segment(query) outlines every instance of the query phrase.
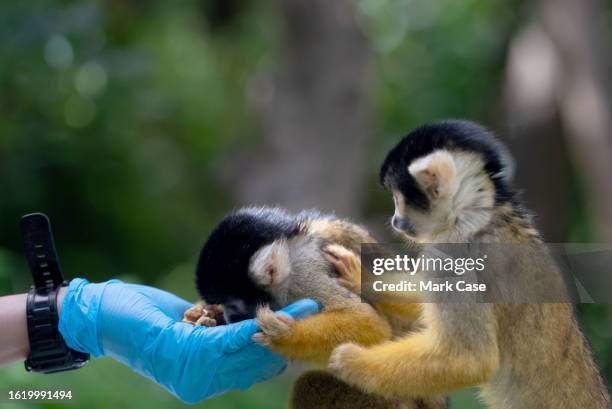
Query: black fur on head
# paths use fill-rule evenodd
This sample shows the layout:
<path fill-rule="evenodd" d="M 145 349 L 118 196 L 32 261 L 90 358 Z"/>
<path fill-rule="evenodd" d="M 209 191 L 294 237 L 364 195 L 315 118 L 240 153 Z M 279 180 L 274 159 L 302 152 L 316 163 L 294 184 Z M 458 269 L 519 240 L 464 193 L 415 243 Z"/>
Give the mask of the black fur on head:
<path fill-rule="evenodd" d="M 423 125 L 413 130 L 398 143 L 388 154 L 381 168 L 380 175 L 380 182 L 387 188 L 396 188 L 410 201 L 411 205 L 425 210 L 429 208 L 430 203 L 426 195 L 418 186 L 416 181 L 408 171 L 409 165 L 415 160 L 440 149 L 455 150 L 461 150 L 480 154 L 484 162 L 485 171 L 489 174 L 495 186 L 496 192 L 496 201 L 500 203 L 514 199 L 510 186 L 513 170 L 513 161 L 506 148 L 492 133 L 480 125 L 469 121 L 459 120 L 444 120 L 439 122 Z"/>
<path fill-rule="evenodd" d="M 211 304 L 226 304 L 237 301 L 245 304 L 248 310 L 252 313 L 257 305 L 272 302 L 270 295 L 252 282 L 248 275 L 249 264 L 252 256 L 261 248 L 282 237 L 289 238 L 300 232 L 300 223 L 307 214 L 292 215 L 279 208 L 256 208 L 252 207 L 241 209 L 225 217 L 214 229 L 207 240 L 200 254 L 196 272 L 196 283 L 198 291 L 204 300 Z M 226 307 L 226 319 L 231 322 L 235 321 L 228 317 L 228 312 Z"/>

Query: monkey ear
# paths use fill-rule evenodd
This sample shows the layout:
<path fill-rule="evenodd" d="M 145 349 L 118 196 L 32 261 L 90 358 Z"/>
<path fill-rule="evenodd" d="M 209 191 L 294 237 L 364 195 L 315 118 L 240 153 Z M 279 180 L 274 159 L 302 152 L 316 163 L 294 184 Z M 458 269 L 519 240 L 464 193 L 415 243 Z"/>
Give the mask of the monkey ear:
<path fill-rule="evenodd" d="M 416 160 L 408 166 L 408 171 L 415 179 L 421 188 L 433 199 L 442 199 L 452 197 L 456 190 L 456 169 L 454 159 L 448 151 L 440 150 Z"/>
<path fill-rule="evenodd" d="M 254 282 L 260 286 L 269 287 L 278 285 L 287 279 L 290 273 L 291 269 L 288 244 L 285 239 L 279 239 L 260 249 L 252 256 L 249 268 L 249 273 Z"/>

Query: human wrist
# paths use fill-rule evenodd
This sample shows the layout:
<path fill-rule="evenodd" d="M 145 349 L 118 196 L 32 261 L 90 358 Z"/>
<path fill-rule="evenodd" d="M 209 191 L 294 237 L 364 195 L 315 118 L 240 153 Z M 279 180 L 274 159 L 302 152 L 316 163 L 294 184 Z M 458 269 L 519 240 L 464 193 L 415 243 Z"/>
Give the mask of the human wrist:
<path fill-rule="evenodd" d="M 58 317 L 61 317 L 63 303 L 66 293 L 69 289 L 65 286 L 59 287 L 59 288 L 57 296 L 57 305 Z"/>
<path fill-rule="evenodd" d="M 0 327 L 10 329 L 10 330 L 0 332 L 0 368 L 15 361 L 26 359 L 30 353 L 30 344 L 28 332 L 27 303 L 28 293 L 12 295 L 6 296 L 0 298 L 0 310 L 3 314 L 0 317 Z M 57 307 L 58 315 L 61 315 L 62 308 L 64 299 L 67 292 L 67 287 L 60 287 L 58 291 L 57 300 Z"/>
<path fill-rule="evenodd" d="M 93 284 L 84 279 L 76 278 L 71 281 L 68 287 L 63 290 L 59 323 L 59 330 L 67 345 L 71 348 L 75 350 L 91 354 L 95 357 L 103 356 L 104 352 L 99 341 L 98 328 L 98 318 L 100 306 L 104 289 L 107 283 Z"/>
<path fill-rule="evenodd" d="M 0 297 L 0 311 L 3 311 L 0 315 L 0 327 L 11 330 L 0 331 L 0 367 L 4 366 L 21 359 L 25 359 L 30 352 L 30 348 L 27 330 L 26 303 L 27 293 L 19 294 Z"/>

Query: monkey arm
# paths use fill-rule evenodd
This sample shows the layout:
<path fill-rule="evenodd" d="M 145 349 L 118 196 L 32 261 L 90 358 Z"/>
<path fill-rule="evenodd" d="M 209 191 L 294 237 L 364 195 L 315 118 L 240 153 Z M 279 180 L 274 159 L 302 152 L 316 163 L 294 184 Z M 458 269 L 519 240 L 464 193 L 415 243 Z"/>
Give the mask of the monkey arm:
<path fill-rule="evenodd" d="M 414 323 L 421 317 L 422 311 L 422 305 L 418 303 L 396 302 L 386 302 L 373 302 L 372 305 L 385 316 L 391 318 L 400 318 L 403 323 L 410 324 Z"/>
<path fill-rule="evenodd" d="M 496 341 L 482 344 L 478 347 L 462 344 L 462 340 L 452 339 L 437 335 L 430 328 L 394 341 L 366 348 L 352 344 L 342 345 L 333 351 L 328 368 L 343 380 L 370 392 L 374 392 L 387 396 L 429 396 L 439 394 L 446 394 L 462 388 L 480 384 L 488 380 L 499 366 L 499 355 Z"/>
<path fill-rule="evenodd" d="M 387 321 L 379 315 L 372 309 L 364 304 L 354 308 L 350 308 L 325 311 L 300 321 L 287 321 L 274 315 L 268 308 L 264 308 L 257 312 L 257 321 L 263 332 L 254 337 L 256 341 L 269 346 L 276 352 L 290 358 L 306 361 L 323 363 L 327 361 L 333 349 L 342 343 L 351 342 L 366 346 L 373 345 L 389 339 L 391 335 L 391 329 Z"/>
<path fill-rule="evenodd" d="M 382 292 L 376 293 L 370 291 L 362 294 L 362 299 L 373 306 L 384 315 L 391 319 L 399 319 L 406 324 L 412 324 L 419 320 L 422 316 L 423 309 L 422 298 L 420 294 L 415 292 Z M 405 279 L 405 273 L 400 273 L 389 272 L 385 274 L 385 283 L 398 283 Z M 372 285 L 372 281 L 366 281 L 363 285 Z M 369 294 L 373 297 L 368 297 Z"/>
<path fill-rule="evenodd" d="M 365 300 L 372 305 L 384 315 L 388 317 L 401 317 L 402 321 L 408 323 L 412 323 L 416 321 L 420 318 L 422 310 L 421 303 L 421 298 L 418 294 L 410 293 L 378 293 L 376 299 Z M 361 274 L 362 266 L 359 257 L 353 252 L 342 246 L 336 244 L 332 244 L 325 247 L 326 258 L 340 274 L 340 278 L 337 280 L 340 285 L 357 294 L 361 294 Z M 386 282 L 401 281 L 406 276 L 402 273 L 398 273 L 390 272 L 386 274 Z"/>

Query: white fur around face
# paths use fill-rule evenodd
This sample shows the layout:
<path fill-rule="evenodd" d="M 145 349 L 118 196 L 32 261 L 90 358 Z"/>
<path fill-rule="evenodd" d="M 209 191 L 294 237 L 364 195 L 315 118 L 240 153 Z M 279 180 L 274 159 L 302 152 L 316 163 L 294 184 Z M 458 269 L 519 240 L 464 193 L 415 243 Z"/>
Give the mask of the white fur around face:
<path fill-rule="evenodd" d="M 403 198 L 400 192 L 394 191 L 396 208 L 395 217 L 401 217 L 410 222 L 416 232 L 416 237 L 409 238 L 423 242 L 461 241 L 485 226 L 490 220 L 495 200 L 495 189 L 492 181 L 484 169 L 484 164 L 479 155 L 470 152 L 439 150 L 414 161 L 407 169 L 430 199 L 430 208 L 427 212 L 410 207 L 409 198 Z"/>
<path fill-rule="evenodd" d="M 289 276 L 291 271 L 291 267 L 288 243 L 285 239 L 279 239 L 268 245 L 261 248 L 252 256 L 249 267 L 249 276 L 256 284 L 262 287 L 274 287 L 282 284 Z"/>
<path fill-rule="evenodd" d="M 419 185 L 428 195 L 431 199 L 443 199 L 451 197 L 454 195 L 457 185 L 456 181 L 457 171 L 453 157 L 447 150 L 439 150 L 416 160 L 408 166 L 408 171 L 415 179 Z"/>

